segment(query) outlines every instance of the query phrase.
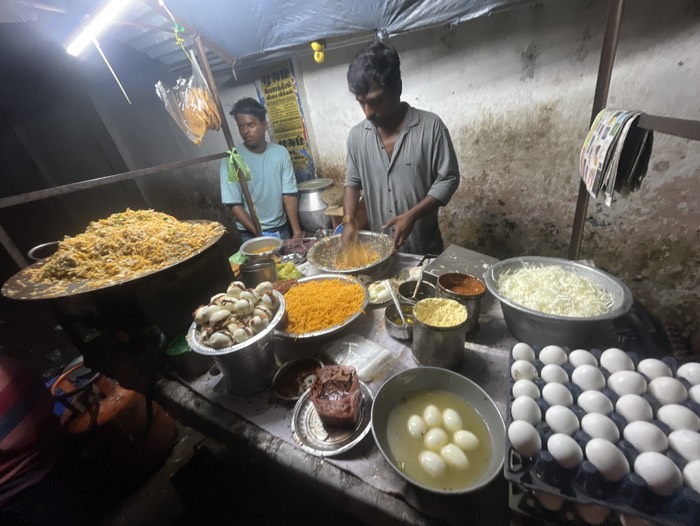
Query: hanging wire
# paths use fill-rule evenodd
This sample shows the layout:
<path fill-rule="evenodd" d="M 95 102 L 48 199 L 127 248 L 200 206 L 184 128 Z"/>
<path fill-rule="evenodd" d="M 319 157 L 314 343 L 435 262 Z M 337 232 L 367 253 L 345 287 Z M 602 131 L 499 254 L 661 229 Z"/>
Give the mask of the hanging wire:
<path fill-rule="evenodd" d="M 97 50 L 106 64 L 111 73 L 123 94 L 127 101 L 130 105 L 132 104 L 124 88 L 119 79 L 101 48 L 101 47 L 97 39 L 93 39 L 92 41 Z"/>
<path fill-rule="evenodd" d="M 185 40 L 181 35 L 185 33 L 185 28 L 180 25 L 176 20 L 174 16 L 170 11 L 162 0 L 158 0 L 158 4 L 163 8 L 170 18 L 173 24 L 176 44 L 180 46 L 190 62 L 193 61 L 192 60 L 184 45 Z"/>

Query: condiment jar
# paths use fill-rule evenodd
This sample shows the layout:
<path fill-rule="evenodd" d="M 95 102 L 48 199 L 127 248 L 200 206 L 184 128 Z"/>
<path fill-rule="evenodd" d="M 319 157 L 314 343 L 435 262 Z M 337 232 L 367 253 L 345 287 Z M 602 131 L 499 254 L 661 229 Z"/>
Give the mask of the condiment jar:
<path fill-rule="evenodd" d="M 417 363 L 424 366 L 433 366 L 456 370 L 460 367 L 464 359 L 465 326 L 468 322 L 469 317 L 465 310 L 464 306 L 453 300 L 445 298 L 427 298 L 416 303 L 413 308 L 413 330 L 412 353 Z M 463 321 L 452 324 L 445 323 L 438 325 L 426 322 L 424 314 L 428 309 L 437 308 L 447 305 L 456 315 L 461 315 Z"/>
<path fill-rule="evenodd" d="M 437 297 L 449 298 L 457 301 L 467 308 L 468 317 L 465 330 L 466 334 L 474 333 L 479 330 L 479 318 L 482 300 L 486 291 L 486 284 L 480 279 L 469 274 L 454 272 L 456 273 L 446 273 L 439 276 L 437 280 Z"/>

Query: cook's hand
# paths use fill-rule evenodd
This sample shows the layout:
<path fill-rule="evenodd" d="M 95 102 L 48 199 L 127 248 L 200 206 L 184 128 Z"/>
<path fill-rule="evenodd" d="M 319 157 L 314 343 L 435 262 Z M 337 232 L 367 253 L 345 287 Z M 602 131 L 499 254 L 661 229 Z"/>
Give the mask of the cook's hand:
<path fill-rule="evenodd" d="M 341 245 L 345 247 L 352 243 L 356 237 L 357 227 L 353 222 L 343 223 L 343 229 L 341 235 L 340 241 Z"/>
<path fill-rule="evenodd" d="M 303 238 L 304 236 L 304 231 L 300 230 L 296 231 L 293 231 L 293 233 L 292 237 L 295 239 Z"/>
<path fill-rule="evenodd" d="M 386 225 L 382 226 L 382 230 L 394 227 L 394 249 L 397 250 L 403 245 L 410 234 L 415 224 L 415 220 L 409 212 L 397 216 L 390 220 Z"/>

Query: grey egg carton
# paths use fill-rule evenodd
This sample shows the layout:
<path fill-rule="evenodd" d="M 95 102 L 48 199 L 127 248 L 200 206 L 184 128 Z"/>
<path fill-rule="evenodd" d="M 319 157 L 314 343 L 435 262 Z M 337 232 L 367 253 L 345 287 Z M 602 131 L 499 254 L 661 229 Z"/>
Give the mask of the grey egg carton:
<path fill-rule="evenodd" d="M 644 479 L 633 471 L 634 460 L 639 453 L 623 436 L 624 427 L 629 423 L 623 416 L 615 411 L 607 415 L 617 426 L 621 439 L 615 444 L 622 452 L 630 465 L 630 472 L 617 482 L 606 480 L 595 466 L 585 458 L 573 470 L 562 467 L 546 449 L 547 439 L 554 433 L 543 419 L 550 404 L 540 396 L 536 401 L 542 413 L 542 421 L 535 427 L 542 441 L 542 449 L 535 457 L 529 458 L 519 454 L 506 435 L 504 476 L 511 484 L 510 506 L 514 510 L 553 524 L 589 525 L 576 511 L 576 505 L 595 504 L 609 508 L 611 512 L 600 524 L 607 526 L 621 524 L 618 517 L 622 514 L 633 515 L 664 526 L 683 526 L 700 523 L 700 494 L 684 484 L 669 496 L 661 496 L 651 491 Z M 572 393 L 574 403 L 570 408 L 580 421 L 587 412 L 575 403 L 583 389 L 571 381 L 572 365 L 567 362 L 562 365 L 569 377 L 569 382 L 563 385 Z M 542 492 L 564 499 L 561 508 L 555 511 L 545 508 L 537 499 L 534 492 Z M 667 435 L 673 430 L 655 417 L 657 410 L 662 404 L 648 392 L 642 396 L 651 404 L 654 416 L 653 423 Z M 511 352 L 508 373 L 511 379 L 506 415 L 506 431 L 512 422 L 511 405 L 513 401 L 512 387 L 515 382 L 510 373 L 514 360 Z M 531 345 L 535 352 L 538 377 L 533 380 L 541 392 L 546 382 L 538 376 L 544 364 L 538 358 L 543 345 Z M 663 453 L 682 470 L 687 461 L 670 447 Z M 606 387 L 600 390 L 615 404 L 619 396 L 607 386 L 607 380 L 610 374 L 605 368 L 597 366 L 606 379 Z M 590 436 L 579 427 L 572 437 L 584 451 Z M 669 356 L 661 359 L 671 368 L 674 379 L 679 365 L 675 358 Z M 689 399 L 683 404 L 700 417 L 700 405 Z M 588 349 L 600 364 L 601 349 Z M 636 369 L 640 359 L 635 353 L 629 352 Z M 684 379 L 678 378 L 688 390 L 691 385 Z M 563 347 L 568 357 L 571 349 Z"/>

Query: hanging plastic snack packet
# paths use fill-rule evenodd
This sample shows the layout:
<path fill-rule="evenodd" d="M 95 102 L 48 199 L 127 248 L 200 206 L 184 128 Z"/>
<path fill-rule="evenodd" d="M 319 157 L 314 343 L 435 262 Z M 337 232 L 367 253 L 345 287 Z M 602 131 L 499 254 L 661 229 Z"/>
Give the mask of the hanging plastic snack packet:
<path fill-rule="evenodd" d="M 160 80 L 155 86 L 157 95 L 163 102 L 166 109 L 189 139 L 196 144 L 200 144 L 207 130 L 219 130 L 221 126 L 221 119 L 213 97 L 195 56 L 194 52 L 190 51 L 190 58 L 192 65 L 192 76 L 188 78 L 179 78 L 172 88 L 164 85 Z"/>

